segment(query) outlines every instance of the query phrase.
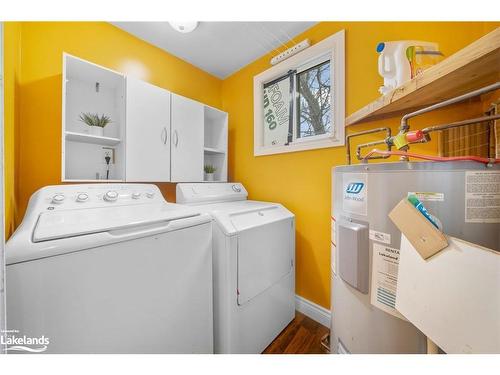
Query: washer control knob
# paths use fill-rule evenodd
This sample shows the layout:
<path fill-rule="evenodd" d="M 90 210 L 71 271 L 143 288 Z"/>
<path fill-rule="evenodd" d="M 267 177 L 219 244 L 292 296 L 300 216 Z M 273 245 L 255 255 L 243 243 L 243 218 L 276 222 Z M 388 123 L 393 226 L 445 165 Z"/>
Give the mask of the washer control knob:
<path fill-rule="evenodd" d="M 79 193 L 78 195 L 77 193 L 76 201 L 79 202 L 84 202 L 88 201 L 89 197 L 87 193 Z"/>
<path fill-rule="evenodd" d="M 153 192 L 148 192 L 147 191 L 146 196 L 151 199 L 154 197 L 155 193 Z"/>
<path fill-rule="evenodd" d="M 137 192 L 133 192 L 135 193 L 132 193 L 132 199 L 139 199 L 141 195 L 141 194 Z"/>
<path fill-rule="evenodd" d="M 241 192 L 241 188 L 237 185 L 235 184 L 233 185 L 232 186 L 232 190 L 238 193 Z"/>
<path fill-rule="evenodd" d="M 105 201 L 112 202 L 116 201 L 118 198 L 118 193 L 115 191 L 109 191 L 105 193 L 103 198 L 104 198 Z"/>
<path fill-rule="evenodd" d="M 52 198 L 52 203 L 55 204 L 62 204 L 64 202 L 65 198 L 66 197 L 62 194 L 58 193 L 59 194 L 55 194 Z"/>

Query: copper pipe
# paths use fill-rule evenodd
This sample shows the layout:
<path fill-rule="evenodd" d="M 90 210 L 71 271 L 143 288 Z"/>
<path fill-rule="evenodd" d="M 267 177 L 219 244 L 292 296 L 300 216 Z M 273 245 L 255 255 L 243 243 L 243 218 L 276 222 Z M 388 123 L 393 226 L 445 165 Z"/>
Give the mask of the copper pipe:
<path fill-rule="evenodd" d="M 422 130 L 426 134 L 436 131 L 444 130 L 448 129 L 467 125 L 495 120 L 500 118 L 500 114 L 496 114 L 498 115 L 485 116 L 477 118 L 464 120 L 461 121 L 427 127 Z"/>
<path fill-rule="evenodd" d="M 388 140 L 391 136 L 391 129 L 388 127 L 380 127 L 382 128 L 377 128 L 363 131 L 346 135 L 346 152 L 347 162 L 349 166 L 351 163 L 350 140 L 350 138 L 378 132 L 385 131 L 387 135 Z M 388 148 L 390 151 L 390 147 L 388 144 Z"/>
<path fill-rule="evenodd" d="M 432 105 L 410 113 L 406 114 L 401 118 L 400 133 L 406 133 L 409 129 L 408 121 L 409 119 L 420 115 L 446 106 L 464 101 L 483 94 L 500 89 L 500 81 L 493 84 L 467 93 Z"/>
<path fill-rule="evenodd" d="M 379 141 L 375 141 L 362 144 L 358 145 L 356 151 L 356 156 L 358 160 L 362 160 L 363 162 L 367 162 L 367 160 L 361 157 L 361 150 L 362 148 L 375 146 L 381 144 L 387 144 L 386 140 L 383 140 Z M 376 156 L 369 158 L 372 159 L 386 159 L 390 157 L 390 155 L 386 155 L 384 156 Z"/>

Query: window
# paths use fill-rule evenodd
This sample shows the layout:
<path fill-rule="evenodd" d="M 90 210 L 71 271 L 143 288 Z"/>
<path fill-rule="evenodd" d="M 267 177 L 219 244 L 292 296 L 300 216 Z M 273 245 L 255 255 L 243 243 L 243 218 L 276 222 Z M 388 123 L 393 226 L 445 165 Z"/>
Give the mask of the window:
<path fill-rule="evenodd" d="M 296 138 L 303 138 L 331 133 L 332 124 L 331 123 L 331 96 L 330 91 L 331 87 L 330 80 L 330 61 L 328 60 L 318 65 L 303 71 L 297 74 L 297 113 L 296 117 L 297 121 Z"/>
<path fill-rule="evenodd" d="M 254 155 L 264 155 L 344 145 L 344 33 L 342 31 L 312 46 L 255 77 L 254 82 Z"/>

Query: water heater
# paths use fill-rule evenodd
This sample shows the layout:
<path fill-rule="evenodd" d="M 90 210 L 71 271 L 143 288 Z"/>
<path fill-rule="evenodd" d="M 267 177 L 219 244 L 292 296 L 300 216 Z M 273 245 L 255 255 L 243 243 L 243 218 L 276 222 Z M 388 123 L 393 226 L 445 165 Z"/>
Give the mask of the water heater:
<path fill-rule="evenodd" d="M 472 162 L 401 162 L 395 163 L 363 164 L 335 167 L 332 172 L 332 298 L 331 353 L 426 353 L 426 337 L 395 309 L 395 288 L 397 284 L 397 262 L 402 234 L 387 216 L 399 201 L 410 193 L 417 195 L 429 212 L 441 220 L 444 233 L 500 252 L 500 166 L 487 167 L 483 164 Z"/>

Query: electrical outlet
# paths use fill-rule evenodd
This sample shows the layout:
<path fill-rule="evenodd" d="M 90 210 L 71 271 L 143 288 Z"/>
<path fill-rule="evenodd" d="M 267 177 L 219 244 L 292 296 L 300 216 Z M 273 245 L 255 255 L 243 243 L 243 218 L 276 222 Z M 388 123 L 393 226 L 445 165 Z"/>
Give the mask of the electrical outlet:
<path fill-rule="evenodd" d="M 114 164 L 115 162 L 115 158 L 114 156 L 115 152 L 114 148 L 106 147 L 102 147 L 101 153 L 102 152 L 101 160 L 103 164 L 106 164 L 106 157 L 111 157 L 110 164 Z"/>

